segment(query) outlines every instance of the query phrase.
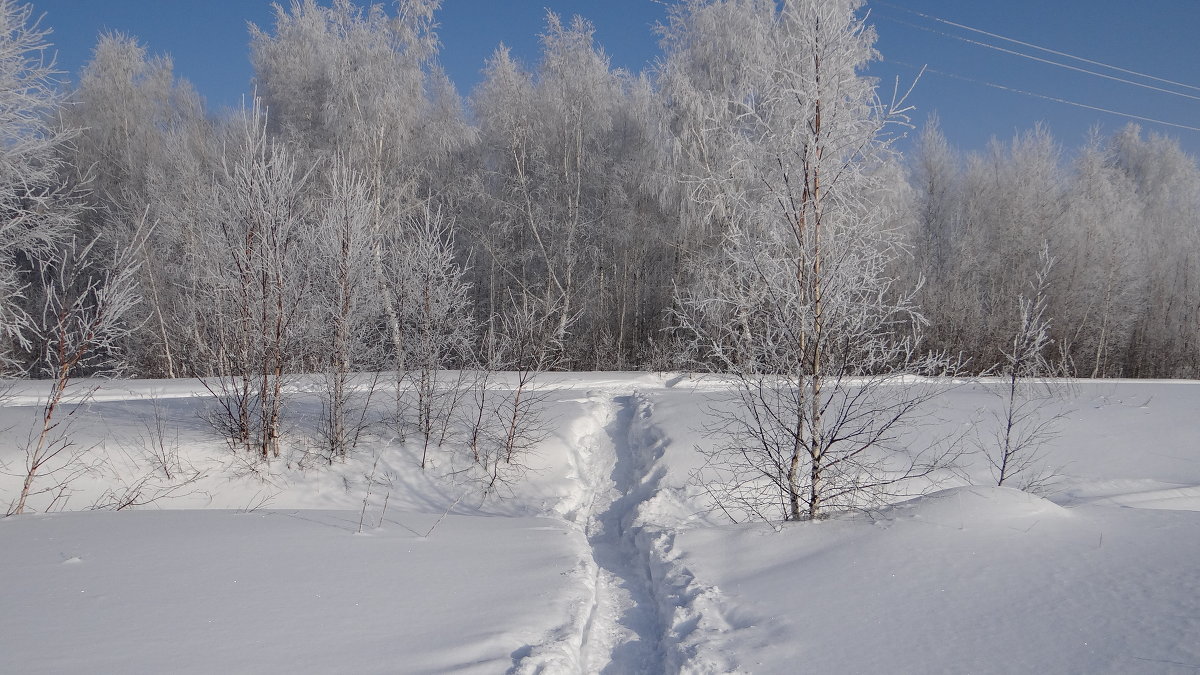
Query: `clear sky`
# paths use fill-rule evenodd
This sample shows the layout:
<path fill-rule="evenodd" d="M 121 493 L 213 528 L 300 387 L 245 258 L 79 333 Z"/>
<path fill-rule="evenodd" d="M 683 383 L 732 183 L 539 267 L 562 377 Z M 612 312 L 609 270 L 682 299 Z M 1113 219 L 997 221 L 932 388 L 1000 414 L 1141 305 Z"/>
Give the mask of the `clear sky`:
<path fill-rule="evenodd" d="M 1200 0 L 1003 0 L 872 0 L 869 4 L 884 61 L 871 68 L 889 91 L 896 75 L 909 84 L 921 64 L 930 67 L 909 100 L 919 109 L 913 119 L 920 124 L 930 112 L 937 112 L 948 138 L 964 149 L 981 149 L 992 136 L 1006 139 L 1041 120 L 1065 146 L 1076 146 L 1095 123 L 1108 133 L 1124 125 L 1128 118 L 1000 89 L 998 85 L 1114 111 L 1200 128 Z M 32 0 L 36 11 L 45 13 L 45 25 L 52 28 L 61 68 L 73 74 L 87 59 L 99 30 L 117 30 L 139 37 L 155 53 L 170 53 L 176 62 L 176 72 L 192 81 L 214 109 L 237 103 L 250 84 L 247 21 L 269 27 L 273 17 L 270 0 Z M 667 15 L 661 0 L 445 0 L 439 14 L 442 63 L 464 94 L 477 83 L 483 62 L 502 41 L 527 63 L 536 61 L 545 7 L 566 16 L 579 13 L 595 23 L 599 40 L 616 65 L 636 71 L 651 65 L 658 51 L 653 26 Z M 1185 94 L 1179 96 L 1085 74 L 966 42 L 952 35 Z M 1009 38 L 1178 83 L 1170 84 L 1108 69 L 1012 43 L 995 36 Z M 1175 135 L 1189 153 L 1200 156 L 1200 132 L 1143 122 L 1143 127 Z M 994 34 L 990 36 L 940 22 L 933 17 Z"/>

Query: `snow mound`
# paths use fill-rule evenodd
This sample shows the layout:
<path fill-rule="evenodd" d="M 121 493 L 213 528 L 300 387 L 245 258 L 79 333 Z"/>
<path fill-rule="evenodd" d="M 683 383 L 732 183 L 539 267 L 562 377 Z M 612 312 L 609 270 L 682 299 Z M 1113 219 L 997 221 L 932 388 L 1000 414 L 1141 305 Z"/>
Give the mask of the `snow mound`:
<path fill-rule="evenodd" d="M 1021 519 L 1053 517 L 1069 517 L 1069 511 L 1047 499 L 1015 489 L 1004 487 L 966 486 L 939 491 L 898 504 L 884 511 L 884 519 L 892 521 L 911 519 L 919 519 L 932 522 L 962 524 L 1008 522 Z"/>

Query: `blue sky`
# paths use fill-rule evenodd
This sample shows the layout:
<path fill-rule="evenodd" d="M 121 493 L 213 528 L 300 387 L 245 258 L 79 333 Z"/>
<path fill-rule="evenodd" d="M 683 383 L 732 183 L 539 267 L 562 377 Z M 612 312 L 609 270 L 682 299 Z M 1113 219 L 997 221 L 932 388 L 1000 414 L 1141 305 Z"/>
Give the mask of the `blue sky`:
<path fill-rule="evenodd" d="M 993 136 L 1005 139 L 1039 121 L 1046 123 L 1061 144 L 1079 146 L 1091 125 L 1099 124 L 1108 133 L 1122 127 L 1130 119 L 993 88 L 985 82 L 1126 113 L 1200 128 L 1200 0 L 1006 0 L 1000 3 L 969 0 L 890 0 L 872 3 L 872 20 L 879 34 L 877 46 L 885 61 L 872 71 L 889 82 L 897 75 L 910 80 L 916 72 L 909 66 L 927 64 L 932 70 L 922 78 L 910 100 L 920 109 L 917 120 L 936 110 L 948 137 L 965 148 L 981 148 Z M 988 32 L 1195 87 L 1190 89 L 1135 77 L 956 28 L 915 15 L 912 10 Z M 1197 98 L 1180 97 L 1064 69 L 950 38 L 943 32 L 1094 71 L 1184 93 Z M 1140 122 L 1143 127 L 1176 136 L 1189 154 L 1200 155 L 1200 132 Z"/>
<path fill-rule="evenodd" d="M 897 75 L 905 85 L 916 75 L 915 66 L 930 66 L 909 101 L 918 107 L 913 120 L 921 124 L 927 114 L 936 112 L 948 137 L 963 149 L 981 149 L 991 137 L 1006 139 L 1041 120 L 1065 146 L 1077 146 L 1093 124 L 1109 132 L 1123 126 L 1127 118 L 994 88 L 989 83 L 1131 114 L 1200 128 L 1200 101 L 1104 79 L 1007 54 L 944 35 L 951 34 L 1092 70 L 1103 69 L 955 27 L 912 13 L 919 12 L 999 35 L 1200 88 L 1200 0 L 1008 0 L 1001 2 L 966 0 L 892 0 L 869 3 L 884 61 L 871 69 L 889 91 Z M 33 0 L 36 12 L 44 12 L 63 69 L 73 74 L 86 61 L 99 30 L 118 30 L 137 36 L 156 53 L 171 53 L 178 73 L 192 81 L 214 108 L 238 103 L 249 82 L 247 21 L 270 26 L 273 16 L 269 0 Z M 464 94 L 477 82 L 484 61 L 502 40 L 527 62 L 535 62 L 546 7 L 564 15 L 581 14 L 595 23 L 598 38 L 616 65 L 639 71 L 651 63 L 658 51 L 652 26 L 666 16 L 665 4 L 657 0 L 445 0 L 439 16 L 443 64 Z M 1143 127 L 1175 135 L 1189 153 L 1200 156 L 1200 132 L 1144 123 Z M 1108 74 L 1200 97 L 1200 91 L 1103 70 Z"/>

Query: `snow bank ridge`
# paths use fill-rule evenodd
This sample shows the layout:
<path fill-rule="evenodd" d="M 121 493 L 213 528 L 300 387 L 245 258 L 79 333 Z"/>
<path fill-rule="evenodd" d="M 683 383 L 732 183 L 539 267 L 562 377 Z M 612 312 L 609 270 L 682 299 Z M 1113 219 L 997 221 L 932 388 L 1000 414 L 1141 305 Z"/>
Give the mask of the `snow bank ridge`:
<path fill-rule="evenodd" d="M 913 518 L 939 524 L 966 527 L 975 524 L 1017 521 L 1033 518 L 1064 518 L 1072 516 L 1068 510 L 1044 498 L 1012 488 L 989 486 L 966 486 L 943 490 L 898 504 L 883 511 L 884 520 L 891 521 Z"/>

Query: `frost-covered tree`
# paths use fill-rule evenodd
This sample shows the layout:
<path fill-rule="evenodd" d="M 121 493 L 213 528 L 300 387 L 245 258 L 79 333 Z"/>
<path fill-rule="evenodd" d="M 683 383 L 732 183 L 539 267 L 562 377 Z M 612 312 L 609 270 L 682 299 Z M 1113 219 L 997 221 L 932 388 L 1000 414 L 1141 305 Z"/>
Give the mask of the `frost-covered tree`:
<path fill-rule="evenodd" d="M 1139 376 L 1200 377 L 1200 230 L 1195 225 L 1200 219 L 1200 171 L 1194 159 L 1183 153 L 1176 141 L 1157 134 L 1144 138 L 1139 127 L 1130 124 L 1112 139 L 1113 165 L 1131 181 L 1142 206 L 1136 240 L 1140 255 L 1147 261 L 1143 316 L 1133 329 L 1130 374 Z"/>
<path fill-rule="evenodd" d="M 63 117 L 80 130 L 70 149 L 70 161 L 89 190 L 92 203 L 101 210 L 116 210 L 129 203 L 125 210 L 135 211 L 146 203 L 147 173 L 152 165 L 160 162 L 164 134 L 203 116 L 202 103 L 188 82 L 175 78 L 170 57 L 150 56 L 146 48 L 133 38 L 119 33 L 103 33 L 80 75 L 78 88 L 72 95 Z M 113 214 L 107 214 L 110 220 L 120 220 Z"/>
<path fill-rule="evenodd" d="M 1007 145 L 993 139 L 986 153 L 969 156 L 964 175 L 964 188 L 967 198 L 963 207 L 962 242 L 960 250 L 969 253 L 969 259 L 959 261 L 964 311 L 971 311 L 966 330 L 962 330 L 963 346 L 969 354 L 978 355 L 978 368 L 985 369 L 1000 362 L 1009 337 L 1016 329 L 1010 307 L 1013 299 L 1023 293 L 1027 281 L 1039 268 L 1038 255 L 1043 242 L 1058 240 L 1065 210 L 1066 175 L 1061 166 L 1059 146 L 1044 127 L 1039 126 L 1018 135 Z"/>
<path fill-rule="evenodd" d="M 256 85 L 270 114 L 269 127 L 297 153 L 328 169 L 336 156 L 359 174 L 367 187 L 377 244 L 372 269 L 387 321 L 394 360 L 402 358 L 406 336 L 401 333 L 399 302 L 385 281 L 387 261 L 396 255 L 387 248 L 395 224 L 422 212 L 433 188 L 448 173 L 438 166 L 448 154 L 473 137 L 453 87 L 436 64 L 437 46 L 434 17 L 441 0 L 400 0 L 391 14 L 382 3 L 360 7 L 349 0 L 336 0 L 328 7 L 311 0 L 294 0 L 286 7 L 277 4 L 274 31 L 251 27 L 251 47 Z"/>
<path fill-rule="evenodd" d="M 695 171 L 683 177 L 724 233 L 720 249 L 700 261 L 694 283 L 680 295 L 678 318 L 693 337 L 692 348 L 699 361 L 736 377 L 741 404 L 719 418 L 722 442 L 710 460 L 709 487 L 727 510 L 773 518 L 814 519 L 836 509 L 865 506 L 936 466 L 918 452 L 899 453 L 890 441 L 930 392 L 897 385 L 911 372 L 937 367 L 938 360 L 917 358 L 915 338 L 908 330 L 921 324 L 907 293 L 894 287 L 888 268 L 899 251 L 897 233 L 889 227 L 887 125 L 903 120 L 904 108 L 880 102 L 873 82 L 859 73 L 875 56 L 873 31 L 856 15 L 860 2 L 797 0 L 782 3 L 716 0 L 689 2 L 673 13 L 666 35 L 668 67 L 677 79 L 670 88 L 677 105 L 690 106 L 693 121 L 682 140 Z M 715 54 L 736 54 L 718 83 L 703 66 Z M 729 23 L 738 26 L 737 45 L 722 43 Z"/>
<path fill-rule="evenodd" d="M 400 231 L 400 240 L 392 249 L 396 258 L 388 268 L 387 282 L 400 310 L 401 332 L 405 336 L 404 349 L 397 371 L 401 379 L 397 390 L 398 419 L 413 428 L 422 446 L 421 467 L 427 467 L 430 449 L 445 442 L 459 405 L 467 393 L 468 382 L 461 373 L 447 373 L 447 369 L 462 369 L 474 365 L 474 340 L 476 333 L 470 301 L 470 290 L 455 259 L 452 235 L 452 223 L 439 212 L 429 209 L 405 221 Z"/>
<path fill-rule="evenodd" d="M 207 317 L 202 341 L 210 351 L 217 378 L 204 381 L 219 403 L 212 420 L 233 446 L 265 459 L 279 456 L 285 378 L 306 365 L 309 323 L 304 321 L 313 280 L 308 268 L 308 243 L 312 240 L 310 206 L 304 199 L 310 173 L 302 168 L 284 145 L 269 138 L 260 108 L 248 109 L 234 125 L 221 170 L 215 177 L 203 232 L 206 267 L 201 302 Z"/>
<path fill-rule="evenodd" d="M 324 375 L 323 410 L 318 431 L 322 445 L 331 461 L 352 452 L 369 423 L 368 415 L 377 379 L 376 375 L 356 376 L 356 371 L 377 369 L 382 360 L 379 336 L 375 326 L 381 315 L 373 270 L 374 259 L 378 244 L 369 189 L 364 180 L 343 161 L 339 161 L 328 174 L 330 183 L 325 197 L 321 200 L 313 251 L 318 279 L 314 284 L 311 306 L 317 331 L 314 357 Z"/>
<path fill-rule="evenodd" d="M 1001 406 L 996 416 L 991 442 L 983 446 L 998 486 L 1008 485 L 1035 492 L 1047 488 L 1054 475 L 1053 471 L 1043 465 L 1044 446 L 1056 436 L 1061 416 L 1045 409 L 1054 397 L 1054 386 L 1046 380 L 1059 373 L 1050 360 L 1052 319 L 1048 314 L 1049 277 L 1055 263 L 1046 245 L 1039 254 L 1041 266 L 1027 285 L 1029 293 L 1017 297 L 1017 326 L 1003 352 Z"/>
<path fill-rule="evenodd" d="M 1058 259 L 1051 282 L 1055 290 L 1047 289 L 1050 314 L 1055 317 L 1058 351 L 1069 371 L 1081 376 L 1119 376 L 1125 367 L 1124 359 L 1134 326 L 1145 311 L 1147 264 L 1137 245 L 1139 219 L 1143 206 L 1131 180 L 1115 167 L 1111 150 L 1097 134 L 1093 133 L 1076 157 L 1066 193 L 1067 206 L 1062 227 L 1054 244 Z"/>
<path fill-rule="evenodd" d="M 277 5 L 273 32 L 251 26 L 251 56 L 258 93 L 271 114 L 270 128 L 302 148 L 325 154 L 341 153 L 364 175 L 372 176 L 378 172 L 395 175 L 410 169 L 419 143 L 419 126 L 429 120 L 430 104 L 427 89 L 428 70 L 438 48 L 433 17 L 440 0 L 406 0 L 396 3 L 396 14 L 389 14 L 381 3 L 361 8 L 349 0 L 336 0 L 327 7 L 312 0 L 293 0 L 288 6 Z"/>
<path fill-rule="evenodd" d="M 612 183 L 605 171 L 612 166 L 606 149 L 615 109 L 623 94 L 621 79 L 609 68 L 607 56 L 593 43 L 593 26 L 577 16 L 569 25 L 549 12 L 543 40 L 542 62 L 536 74 L 527 73 L 503 46 L 493 56 L 472 102 L 480 121 L 483 148 L 489 159 L 481 190 L 487 198 L 485 207 L 493 219 L 479 239 L 487 245 L 502 244 L 490 252 L 504 275 L 494 283 L 540 305 L 553 325 L 552 338 L 561 345 L 582 310 L 581 290 L 595 271 L 595 241 L 605 222 L 605 186 Z M 503 299 L 492 298 L 497 307 L 504 307 Z"/>
<path fill-rule="evenodd" d="M 910 208 L 911 232 L 910 239 L 911 259 L 901 260 L 897 272 L 907 285 L 919 288 L 915 300 L 929 322 L 925 337 L 931 344 L 960 351 L 968 340 L 973 340 L 982 312 L 974 286 L 977 257 L 985 254 L 968 245 L 964 220 L 965 201 L 962 159 L 945 139 L 936 117 L 929 120 L 919 136 L 914 151 L 909 157 L 909 180 L 912 192 Z"/>
<path fill-rule="evenodd" d="M 32 7 L 12 0 L 0 0 L 0 211 L 0 376 L 22 365 L 18 351 L 31 349 L 35 328 L 28 311 L 35 300 L 29 292 L 31 261 L 46 261 L 76 228 L 75 209 L 63 203 L 67 190 L 60 177 L 61 164 L 57 152 L 74 133 L 56 124 L 61 98 L 55 78 L 57 73 L 46 42 L 48 31 L 32 18 Z"/>
<path fill-rule="evenodd" d="M 145 211 L 136 215 L 154 227 L 148 246 L 153 251 L 152 270 L 143 271 L 148 319 L 142 326 L 142 348 L 155 353 L 144 354 L 135 363 L 143 374 L 154 373 L 177 377 L 209 376 L 218 373 L 213 350 L 205 337 L 210 316 L 206 303 L 210 264 L 222 264 L 207 245 L 214 208 L 213 177 L 222 172 L 222 156 L 228 146 L 237 144 L 229 136 L 228 122 L 199 119 L 163 134 L 162 163 L 152 163 L 148 170 L 147 185 L 148 204 Z"/>
<path fill-rule="evenodd" d="M 71 431 L 72 414 L 64 409 L 88 403 L 97 388 L 94 382 L 74 386 L 80 376 L 113 376 L 121 372 L 118 354 L 123 339 L 132 329 L 127 317 L 140 301 L 137 285 L 137 267 L 140 256 L 136 250 L 128 248 L 107 264 L 97 266 L 93 253 L 95 242 L 83 246 L 71 240 L 58 248 L 39 271 L 43 294 L 39 328 L 45 343 L 37 357 L 35 374 L 48 380 L 49 389 L 38 409 L 38 415 L 25 444 L 22 488 L 6 513 L 17 515 L 25 512 L 31 497 L 50 495 L 46 509 L 70 496 L 71 483 L 88 470 L 86 455 L 89 448 L 77 445 Z"/>
<path fill-rule="evenodd" d="M 663 163 L 659 158 L 670 141 L 661 122 L 662 106 L 648 77 L 636 77 L 610 66 L 608 57 L 595 41 L 593 25 L 578 16 L 568 22 L 548 12 L 540 61 L 529 71 L 502 45 L 489 60 L 484 79 L 470 100 L 481 130 L 471 205 L 463 214 L 474 249 L 481 307 L 496 315 L 513 307 L 508 296 L 520 295 L 522 307 L 539 304 L 535 312 L 554 324 L 549 336 L 566 347 L 560 358 L 562 367 L 622 367 L 645 356 L 645 345 L 659 336 L 675 266 L 669 246 L 670 220 L 658 198 Z"/>
<path fill-rule="evenodd" d="M 101 239 L 101 248 L 115 250 L 138 249 L 145 258 L 139 268 L 145 300 L 130 318 L 136 327 L 125 346 L 139 374 L 174 377 L 180 374 L 173 351 L 178 332 L 170 321 L 177 289 L 186 283 L 186 271 L 165 262 L 180 259 L 180 239 L 184 234 L 174 216 L 176 204 L 168 206 L 161 202 L 173 200 L 176 195 L 159 193 L 155 178 L 177 170 L 176 159 L 169 150 L 170 136 L 205 126 L 203 105 L 189 83 L 175 78 L 169 57 L 153 57 L 133 38 L 116 33 L 102 34 L 64 113 L 64 120 L 81 131 L 63 154 L 73 180 L 84 189 L 89 209 L 82 213 L 82 230 Z M 138 230 L 153 227 L 153 235 L 140 242 L 134 242 Z"/>
<path fill-rule="evenodd" d="M 1194 223 L 1200 210 L 1200 171 L 1174 140 L 1159 136 L 1144 138 L 1132 125 L 1107 140 L 1092 133 L 1069 165 L 1062 161 L 1060 148 L 1043 127 L 1019 134 L 1008 145 L 993 141 L 986 153 L 971 155 L 960 175 L 953 151 L 933 128 L 924 132 L 908 176 L 915 197 L 908 217 L 915 267 L 926 279 L 917 298 L 930 325 L 927 335 L 933 345 L 968 356 L 977 372 L 1004 366 L 1011 336 L 1019 327 L 1009 307 L 1040 269 L 1040 241 L 1048 244 L 1057 263 L 1045 285 L 1047 311 L 1053 315 L 1054 360 L 1073 374 L 1091 376 L 1187 376 L 1194 371 L 1200 337 L 1192 317 L 1200 292 Z"/>

